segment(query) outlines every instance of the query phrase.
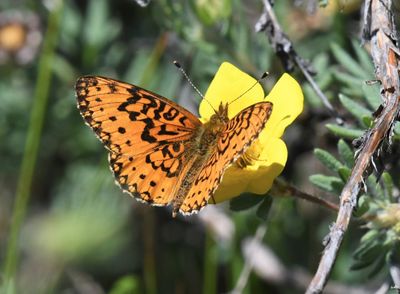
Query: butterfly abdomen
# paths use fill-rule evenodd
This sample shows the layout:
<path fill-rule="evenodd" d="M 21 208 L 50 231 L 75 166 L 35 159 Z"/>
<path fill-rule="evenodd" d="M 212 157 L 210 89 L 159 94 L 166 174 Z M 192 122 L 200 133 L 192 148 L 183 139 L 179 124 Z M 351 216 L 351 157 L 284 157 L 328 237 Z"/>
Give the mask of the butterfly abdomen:
<path fill-rule="evenodd" d="M 193 184 L 194 181 L 201 170 L 202 170 L 204 163 L 207 159 L 207 154 L 202 155 L 198 154 L 194 156 L 193 162 L 186 174 L 184 174 L 183 178 L 177 192 L 172 204 L 173 204 L 173 217 L 175 217 L 179 210 Z M 205 206 L 198 203 L 198 207 Z M 202 192 L 207 193 L 207 190 Z"/>

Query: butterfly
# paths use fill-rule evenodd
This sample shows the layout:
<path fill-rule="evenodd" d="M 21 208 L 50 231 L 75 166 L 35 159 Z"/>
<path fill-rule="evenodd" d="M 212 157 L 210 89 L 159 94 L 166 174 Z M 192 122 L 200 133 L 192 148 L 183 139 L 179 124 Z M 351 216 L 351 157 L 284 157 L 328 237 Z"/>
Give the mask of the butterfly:
<path fill-rule="evenodd" d="M 148 90 L 110 78 L 98 76 L 85 76 L 78 79 L 75 85 L 78 109 L 86 122 L 109 151 L 109 164 L 117 182 L 122 189 L 138 200 L 157 206 L 171 205 L 174 218 L 179 212 L 185 215 L 197 212 L 207 204 L 220 183 L 227 167 L 241 156 L 262 131 L 272 111 L 272 102 L 259 102 L 244 109 L 230 119 L 228 115 L 229 104 L 220 104 L 208 122 L 203 123 L 194 114 L 172 101 Z"/>

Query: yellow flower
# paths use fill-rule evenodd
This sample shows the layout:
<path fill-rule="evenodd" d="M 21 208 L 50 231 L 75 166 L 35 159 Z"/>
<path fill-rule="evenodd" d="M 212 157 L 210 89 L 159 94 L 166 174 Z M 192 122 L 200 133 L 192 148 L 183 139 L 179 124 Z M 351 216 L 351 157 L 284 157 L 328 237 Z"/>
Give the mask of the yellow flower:
<path fill-rule="evenodd" d="M 230 119 L 243 109 L 258 102 L 269 101 L 273 103 L 273 108 L 271 116 L 259 137 L 239 159 L 226 170 L 223 179 L 214 196 L 215 202 L 221 202 L 239 195 L 244 192 L 249 192 L 257 194 L 264 194 L 270 189 L 275 178 L 282 172 L 287 160 L 288 152 L 285 144 L 281 137 L 286 129 L 303 110 L 303 95 L 300 87 L 296 80 L 286 73 L 281 76 L 267 97 L 264 98 L 264 92 L 259 82 L 252 88 L 256 80 L 229 63 L 224 62 L 218 70 L 205 95 L 205 99 L 209 101 L 214 109 L 218 109 L 220 103 L 228 103 L 246 92 L 241 98 L 229 105 L 228 114 Z M 203 100 L 200 104 L 199 111 L 201 119 L 205 123 L 215 113 L 207 101 Z"/>

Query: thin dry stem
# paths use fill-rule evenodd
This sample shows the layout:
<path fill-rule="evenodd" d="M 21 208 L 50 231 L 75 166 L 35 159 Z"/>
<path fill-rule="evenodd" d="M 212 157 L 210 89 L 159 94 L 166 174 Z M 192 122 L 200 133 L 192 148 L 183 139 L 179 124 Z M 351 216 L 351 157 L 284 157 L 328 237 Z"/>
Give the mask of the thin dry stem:
<path fill-rule="evenodd" d="M 278 196 L 285 195 L 293 197 L 302 199 L 319 205 L 327 208 L 336 212 L 340 211 L 338 205 L 320 197 L 305 193 L 299 190 L 285 181 L 281 179 L 276 179 L 272 188 L 269 193 L 274 196 Z"/>
<path fill-rule="evenodd" d="M 235 288 L 228 294 L 241 294 L 243 291 L 246 285 L 250 275 L 253 265 L 253 261 L 246 258 L 245 263 L 245 264 L 241 272 L 238 280 L 235 286 Z M 265 235 L 267 230 L 267 224 L 265 223 L 261 223 L 258 227 L 256 232 L 255 235 L 253 242 L 261 242 Z"/>
<path fill-rule="evenodd" d="M 336 120 L 338 124 L 343 124 L 343 120 L 331 104 L 328 99 L 319 87 L 311 75 L 315 74 L 309 63 L 298 55 L 294 48 L 293 44 L 291 41 L 282 30 L 273 10 L 270 0 L 263 0 L 264 6 L 264 11 L 257 23 L 256 22 L 255 28 L 257 32 L 263 31 L 267 34 L 268 39 L 276 54 L 281 61 L 286 70 L 290 72 L 297 66 L 301 71 L 313 89 L 329 112 Z"/>

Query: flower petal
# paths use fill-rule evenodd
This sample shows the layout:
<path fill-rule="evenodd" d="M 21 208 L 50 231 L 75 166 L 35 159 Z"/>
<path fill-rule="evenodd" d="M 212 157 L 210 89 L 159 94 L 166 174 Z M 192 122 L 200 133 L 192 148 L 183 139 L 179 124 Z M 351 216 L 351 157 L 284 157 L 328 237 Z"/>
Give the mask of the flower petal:
<path fill-rule="evenodd" d="M 257 194 L 264 194 L 270 189 L 275 178 L 280 175 L 283 170 L 287 160 L 288 154 L 286 145 L 282 139 L 276 138 L 271 138 L 268 143 L 263 150 L 258 160 L 259 167 L 258 168 L 257 173 L 249 183 L 247 191 Z"/>
<path fill-rule="evenodd" d="M 285 130 L 303 110 L 303 96 L 302 91 L 297 81 L 287 74 L 284 73 L 264 100 L 264 92 L 258 81 L 229 63 L 224 62 L 220 67 L 209 87 L 203 100 L 200 105 L 199 113 L 203 122 L 208 121 L 218 108 L 221 103 L 229 103 L 228 116 L 231 118 L 245 108 L 255 103 L 267 100 L 273 102 L 273 109 L 272 114 L 260 136 L 250 147 L 245 156 L 250 160 L 244 168 L 236 163 L 231 165 L 225 172 L 224 177 L 213 198 L 217 202 L 221 202 L 239 195 L 244 192 L 249 192 L 257 194 L 265 194 L 271 187 L 274 180 L 283 170 L 286 163 L 288 154 L 286 145 L 280 138 Z"/>
<path fill-rule="evenodd" d="M 288 152 L 285 144 L 281 139 L 275 138 L 271 138 L 260 155 L 256 165 L 252 165 L 242 168 L 235 164 L 231 165 L 226 171 L 222 181 L 215 194 L 214 198 L 217 203 L 225 201 L 239 195 L 244 192 L 249 192 L 257 194 L 265 194 L 271 187 L 274 180 L 283 170 L 286 163 Z"/>
<path fill-rule="evenodd" d="M 267 101 L 271 101 L 273 104 L 273 110 L 271 116 L 268 121 L 262 135 L 266 134 L 270 137 L 278 138 L 282 136 L 284 131 L 288 125 L 290 125 L 303 110 L 304 97 L 300 86 L 296 80 L 288 74 L 284 73 L 280 78 L 266 98 Z"/>
<path fill-rule="evenodd" d="M 206 102 L 204 99 L 200 102 L 199 111 L 201 118 L 208 120 L 215 112 L 221 103 L 228 103 L 243 95 L 241 98 L 229 105 L 228 116 L 231 118 L 245 108 L 255 103 L 263 101 L 264 95 L 263 87 L 254 78 L 227 62 L 222 63 L 210 85 L 205 95 Z"/>

